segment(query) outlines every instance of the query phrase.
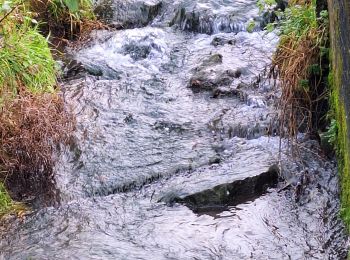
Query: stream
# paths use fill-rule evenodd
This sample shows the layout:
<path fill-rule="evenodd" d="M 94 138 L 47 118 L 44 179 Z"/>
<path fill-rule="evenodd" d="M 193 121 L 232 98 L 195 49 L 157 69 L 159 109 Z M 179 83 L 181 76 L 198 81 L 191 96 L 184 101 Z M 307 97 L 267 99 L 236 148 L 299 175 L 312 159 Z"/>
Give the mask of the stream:
<path fill-rule="evenodd" d="M 55 170 L 56 183 L 59 205 L 34 207 L 33 212 L 24 218 L 12 221 L 0 229 L 0 259 L 247 259 L 346 259 L 348 247 L 347 235 L 339 216 L 339 194 L 336 164 L 324 155 L 316 141 L 302 137 L 298 159 L 290 157 L 287 142 L 278 136 L 278 113 L 276 107 L 280 91 L 274 82 L 267 78 L 267 68 L 278 42 L 278 35 L 261 30 L 268 19 L 258 11 L 256 0 L 102 0 L 96 2 L 96 13 L 116 30 L 98 30 L 92 32 L 90 41 L 81 46 L 67 50 L 62 90 L 67 106 L 72 108 L 77 120 L 76 141 L 69 147 L 62 148 Z M 247 32 L 251 20 L 257 25 Z"/>

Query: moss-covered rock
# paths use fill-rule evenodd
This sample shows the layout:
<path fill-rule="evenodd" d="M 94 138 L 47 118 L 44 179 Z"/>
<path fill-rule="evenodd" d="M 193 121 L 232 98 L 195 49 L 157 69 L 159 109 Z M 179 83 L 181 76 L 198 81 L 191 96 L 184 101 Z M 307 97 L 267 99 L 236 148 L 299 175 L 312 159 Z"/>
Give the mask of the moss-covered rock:
<path fill-rule="evenodd" d="M 349 229 L 350 225 L 350 141 L 350 85 L 350 51 L 349 53 L 350 45 L 350 24 L 349 20 L 350 14 L 350 3 L 346 0 L 328 0 L 330 24 L 332 72 L 329 77 L 331 85 L 331 100 L 336 119 L 338 125 L 337 142 L 337 150 L 339 166 L 339 170 L 341 175 L 341 188 L 342 216 Z"/>

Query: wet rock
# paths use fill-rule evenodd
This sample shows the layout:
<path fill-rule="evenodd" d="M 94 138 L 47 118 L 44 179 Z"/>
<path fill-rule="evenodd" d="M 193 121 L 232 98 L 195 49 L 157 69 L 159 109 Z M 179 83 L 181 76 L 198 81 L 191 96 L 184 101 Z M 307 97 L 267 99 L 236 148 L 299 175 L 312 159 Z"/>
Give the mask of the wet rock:
<path fill-rule="evenodd" d="M 75 60 L 68 60 L 70 61 L 66 61 L 65 64 L 62 65 L 63 77 L 65 78 L 69 78 L 80 77 L 83 73 L 87 72 L 82 64 L 82 63 Z"/>
<path fill-rule="evenodd" d="M 247 105 L 248 105 L 254 108 L 262 108 L 266 107 L 266 103 L 265 102 L 261 97 L 253 96 L 249 96 L 247 100 Z"/>
<path fill-rule="evenodd" d="M 213 91 L 213 93 L 212 97 L 215 98 L 227 97 L 238 96 L 240 95 L 240 91 L 236 89 L 234 89 L 227 87 L 219 87 Z"/>
<path fill-rule="evenodd" d="M 221 0 L 213 1 L 201 1 L 195 0 L 193 1 L 183 1 L 175 10 L 175 15 L 170 23 L 171 26 L 176 25 L 182 30 L 207 34 L 214 34 L 222 32 L 224 33 L 246 31 L 248 21 L 251 19 L 257 20 L 257 24 L 259 24 L 259 11 L 256 5 L 256 1 L 250 1 L 252 0 L 244 1 Z"/>
<path fill-rule="evenodd" d="M 121 77 L 123 73 L 123 71 L 115 69 L 108 64 L 98 64 L 96 65 L 92 63 L 88 64 L 85 64 L 84 67 L 85 71 L 89 74 L 93 76 L 96 76 L 105 79 L 121 79 Z"/>
<path fill-rule="evenodd" d="M 229 38 L 230 37 L 221 36 L 217 36 L 212 40 L 211 45 L 216 46 L 222 46 L 227 44 L 230 45 L 234 45 L 236 43 L 235 39 Z"/>
<path fill-rule="evenodd" d="M 67 57 L 67 60 L 63 61 L 61 67 L 63 73 L 62 75 L 64 79 L 71 79 L 83 77 L 85 75 L 90 74 L 90 75 L 98 77 L 103 76 L 103 70 L 101 67 L 97 66 L 93 66 L 85 65 L 78 61 Z"/>
<path fill-rule="evenodd" d="M 96 64 L 90 61 L 84 61 L 82 62 L 77 60 L 73 57 L 67 57 L 62 66 L 63 76 L 64 79 L 70 79 L 68 80 L 80 78 L 86 75 L 90 75 L 98 78 L 113 79 L 120 79 L 123 73 L 121 70 L 117 70 L 112 67 L 107 63 L 105 62 L 98 64 Z"/>
<path fill-rule="evenodd" d="M 101 0 L 96 3 L 95 12 L 99 18 L 109 24 L 123 29 L 127 28 L 142 27 L 147 25 L 158 15 L 160 10 L 162 6 L 162 2 L 157 0 L 105 0 Z"/>
<path fill-rule="evenodd" d="M 285 9 L 288 5 L 288 0 L 276 0 L 276 8 L 282 10 L 280 11 L 284 11 Z M 317 1 L 317 3 L 320 2 L 322 1 Z"/>
<path fill-rule="evenodd" d="M 269 8 L 267 8 L 260 19 L 260 28 L 263 30 L 269 23 L 273 23 L 279 20 L 279 14 L 282 10 L 283 13 L 285 9 L 288 5 L 288 0 L 276 0 L 275 3 L 275 5 Z M 319 2 L 318 0 L 317 3 Z"/>
<path fill-rule="evenodd" d="M 242 180 L 238 180 L 230 183 L 219 185 L 209 189 L 183 197 L 175 197 L 174 200 L 179 203 L 183 203 L 195 211 L 202 210 L 209 207 L 209 208 L 221 206 L 234 206 L 245 202 L 253 199 L 261 195 L 266 192 L 268 188 L 277 186 L 279 175 L 279 170 L 277 166 L 272 166 L 268 171 L 256 176 L 246 178 Z"/>
<path fill-rule="evenodd" d="M 201 67 L 205 67 L 212 66 L 218 64 L 222 64 L 223 58 L 224 57 L 220 54 L 215 54 L 211 56 L 203 61 Z"/>
<path fill-rule="evenodd" d="M 233 125 L 229 127 L 228 132 L 228 137 L 230 138 L 235 137 L 239 137 L 249 139 L 253 139 L 258 138 L 265 135 L 271 135 L 269 132 L 269 127 L 264 124 L 256 123 L 252 125 L 250 124 L 242 124 L 238 123 L 240 124 Z"/>
<path fill-rule="evenodd" d="M 200 71 L 193 76 L 190 80 L 190 88 L 191 88 L 196 91 L 205 90 L 215 90 L 219 87 L 224 86 L 230 86 L 234 79 L 239 77 L 240 73 L 239 71 L 227 70 L 223 72 L 221 72 L 217 70 L 213 70 L 209 69 L 210 70 L 206 70 Z"/>
<path fill-rule="evenodd" d="M 247 102 L 248 98 L 249 97 L 247 93 L 239 89 L 230 87 L 219 87 L 215 89 L 214 88 L 212 97 L 214 98 L 231 97 L 235 96 L 236 97 L 241 101 L 245 103 Z"/>
<path fill-rule="evenodd" d="M 220 66 L 223 62 L 223 56 L 220 54 L 215 54 L 202 61 L 201 65 L 194 69 L 195 73 L 190 80 L 189 87 L 195 91 L 206 90 L 214 90 L 219 87 L 224 86 L 228 86 L 232 83 L 235 78 L 239 78 L 242 74 L 240 69 L 233 70 L 229 69 L 224 70 L 224 67 Z M 218 93 L 214 93 L 214 95 L 218 95 Z"/>
<path fill-rule="evenodd" d="M 238 69 L 234 71 L 230 70 L 227 71 L 227 73 L 228 73 L 234 77 L 234 78 L 238 78 L 242 75 L 242 71 L 239 67 Z"/>
<path fill-rule="evenodd" d="M 145 59 L 150 53 L 152 49 L 150 45 L 138 45 L 133 43 L 129 43 L 129 44 L 123 46 L 123 53 L 128 54 L 130 55 L 132 59 L 136 61 L 139 60 Z"/>
<path fill-rule="evenodd" d="M 217 156 L 214 156 L 210 158 L 209 159 L 209 165 L 215 164 L 219 164 L 221 161 L 221 159 L 219 155 L 215 155 Z"/>
<path fill-rule="evenodd" d="M 136 121 L 131 113 L 130 113 L 124 118 L 124 122 L 127 124 L 131 124 L 136 122 Z"/>
<path fill-rule="evenodd" d="M 172 132 L 181 133 L 185 131 L 186 131 L 185 125 L 182 125 L 172 122 L 159 121 L 155 123 L 154 128 L 155 130 L 168 132 L 170 133 Z"/>
<path fill-rule="evenodd" d="M 187 12 L 185 9 L 181 9 L 177 14 L 171 24 L 173 25 L 176 24 L 180 26 L 180 28 L 186 31 L 196 32 L 208 34 L 212 34 L 220 32 L 235 32 L 244 31 L 245 27 L 243 22 L 239 23 L 234 21 L 233 17 L 220 17 L 212 16 L 208 14 L 204 13 Z"/>
<path fill-rule="evenodd" d="M 189 86 L 192 90 L 196 91 L 207 90 L 214 90 L 218 87 L 223 86 L 229 86 L 233 81 L 235 77 L 236 73 L 231 71 L 227 71 L 219 73 L 217 71 L 213 70 L 203 70 L 205 71 L 200 71 L 193 76 L 190 80 L 190 82 Z"/>
<path fill-rule="evenodd" d="M 222 1 L 208 2 L 204 4 L 198 1 L 192 1 L 189 3 L 185 3 L 177 9 L 175 16 L 169 25 L 178 25 L 182 30 L 207 34 L 213 34 L 221 32 L 227 32 L 225 33 L 234 32 L 245 31 L 247 20 L 244 13 L 250 13 L 254 16 L 258 16 L 258 11 L 252 0 L 250 3 L 245 3 L 245 6 L 238 2 Z M 218 5 L 221 5 L 221 12 L 216 12 L 214 11 Z"/>

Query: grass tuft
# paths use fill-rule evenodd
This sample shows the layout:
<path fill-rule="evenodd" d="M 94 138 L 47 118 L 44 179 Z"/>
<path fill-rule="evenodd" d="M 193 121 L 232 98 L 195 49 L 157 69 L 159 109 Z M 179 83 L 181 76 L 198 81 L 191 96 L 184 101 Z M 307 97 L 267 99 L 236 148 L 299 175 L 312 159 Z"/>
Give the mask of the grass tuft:
<path fill-rule="evenodd" d="M 55 62 L 53 59 L 46 39 L 38 32 L 37 27 L 32 27 L 28 25 L 22 25 L 18 27 L 16 26 L 11 27 L 11 32 L 7 32 L 8 28 L 3 28 L 2 33 L 0 53 L 0 96 L 4 99 L 7 95 L 16 96 L 24 88 L 34 93 L 49 92 L 54 92 L 54 87 L 56 83 L 56 73 Z"/>
<path fill-rule="evenodd" d="M 315 1 L 295 1 L 284 11 L 280 26 L 281 37 L 279 45 L 273 61 L 273 70 L 277 71 L 282 89 L 282 95 L 280 100 L 281 114 L 281 134 L 291 137 L 295 137 L 299 131 L 310 132 L 313 130 L 313 116 L 315 112 L 315 104 L 323 98 L 326 98 L 327 93 L 319 93 L 319 86 L 322 81 L 314 82 L 310 79 L 312 75 L 322 78 L 321 72 L 322 63 L 320 54 L 327 42 L 328 32 L 328 26 L 327 13 L 322 13 L 321 17 L 317 17 L 316 12 Z"/>
<path fill-rule="evenodd" d="M 0 181 L 0 216 L 4 214 L 10 209 L 12 205 L 12 201 L 5 188 L 3 184 Z"/>
<path fill-rule="evenodd" d="M 97 21 L 93 11 L 93 0 L 44 0 L 40 1 L 32 0 L 30 4 L 30 8 L 36 15 L 40 21 L 44 21 L 46 26 L 45 31 L 51 31 L 54 36 L 65 39 L 72 39 L 78 38 L 81 34 L 85 34 L 91 28 L 100 27 L 101 23 Z"/>
<path fill-rule="evenodd" d="M 54 163 L 53 154 L 62 143 L 66 145 L 70 138 L 71 132 L 74 128 L 74 119 L 64 107 L 64 100 L 57 92 L 57 83 L 56 79 L 57 69 L 48 44 L 48 40 L 39 33 L 39 26 L 34 17 L 30 4 L 37 3 L 45 3 L 45 1 L 8 1 L 0 0 L 0 50 L 0 179 L 0 215 L 7 211 L 12 211 L 17 203 L 12 202 L 9 196 L 19 200 L 26 200 L 38 195 L 50 199 L 55 195 L 53 171 Z M 9 193 L 4 190 L 5 186 Z"/>

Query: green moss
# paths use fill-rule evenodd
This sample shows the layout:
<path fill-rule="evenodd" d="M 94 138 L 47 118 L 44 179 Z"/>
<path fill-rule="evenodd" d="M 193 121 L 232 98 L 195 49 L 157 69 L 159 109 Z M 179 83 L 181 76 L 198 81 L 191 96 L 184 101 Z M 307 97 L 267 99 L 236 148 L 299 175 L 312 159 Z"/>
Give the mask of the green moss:
<path fill-rule="evenodd" d="M 345 106 L 343 98 L 341 94 L 343 67 L 343 58 L 340 52 L 340 48 L 337 41 L 340 37 L 338 14 L 336 11 L 331 17 L 332 48 L 331 55 L 332 70 L 329 76 L 329 84 L 331 88 L 331 103 L 333 115 L 336 120 L 337 124 L 336 151 L 337 151 L 338 167 L 341 179 L 341 215 L 349 231 L 350 225 L 350 153 L 348 135 L 348 129 Z"/>
<path fill-rule="evenodd" d="M 11 208 L 12 204 L 11 198 L 9 196 L 5 189 L 3 184 L 1 182 L 0 184 L 0 216 L 4 214 Z"/>

